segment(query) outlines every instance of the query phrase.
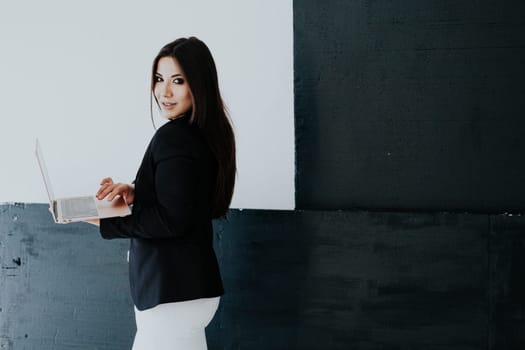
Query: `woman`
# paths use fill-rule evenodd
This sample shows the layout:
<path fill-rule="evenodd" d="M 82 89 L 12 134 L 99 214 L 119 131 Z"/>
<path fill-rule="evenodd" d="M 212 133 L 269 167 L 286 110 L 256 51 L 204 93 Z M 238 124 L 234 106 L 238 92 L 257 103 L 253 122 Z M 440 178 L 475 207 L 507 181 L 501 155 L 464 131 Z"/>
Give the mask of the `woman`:
<path fill-rule="evenodd" d="M 114 183 L 111 178 L 103 179 L 97 195 L 98 199 L 112 200 L 121 195 L 132 208 L 131 216 L 103 219 L 90 222 L 99 225 L 103 239 L 130 238 L 129 273 L 132 298 L 134 302 L 137 330 L 132 350 L 153 349 L 207 349 L 204 329 L 215 315 L 223 288 L 216 256 L 213 249 L 213 237 L 212 218 L 220 218 L 226 215 L 232 197 L 236 172 L 234 135 L 220 95 L 215 64 L 207 46 L 196 37 L 178 39 L 163 47 L 153 62 L 151 88 L 152 97 L 168 122 L 157 130 L 148 147 L 133 184 Z"/>

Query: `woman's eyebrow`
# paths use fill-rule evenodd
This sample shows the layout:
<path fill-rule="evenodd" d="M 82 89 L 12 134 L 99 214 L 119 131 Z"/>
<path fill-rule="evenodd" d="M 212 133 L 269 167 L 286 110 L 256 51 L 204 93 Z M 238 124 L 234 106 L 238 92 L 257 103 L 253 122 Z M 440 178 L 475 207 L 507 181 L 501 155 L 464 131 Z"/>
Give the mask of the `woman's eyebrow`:
<path fill-rule="evenodd" d="M 178 73 L 173 75 L 172 74 L 171 78 L 178 77 L 176 76 L 181 76 L 182 78 L 182 74 Z M 161 77 L 162 77 L 162 74 L 161 74 L 157 72 L 157 73 L 154 74 Z"/>

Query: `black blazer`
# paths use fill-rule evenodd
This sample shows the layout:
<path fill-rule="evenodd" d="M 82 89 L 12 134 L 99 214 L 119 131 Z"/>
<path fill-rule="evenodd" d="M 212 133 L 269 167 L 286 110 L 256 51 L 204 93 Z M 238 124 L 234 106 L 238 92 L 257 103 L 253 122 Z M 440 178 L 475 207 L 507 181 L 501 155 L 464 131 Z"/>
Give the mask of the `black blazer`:
<path fill-rule="evenodd" d="M 212 209 L 211 204 L 217 173 L 216 161 L 198 127 L 188 124 L 189 116 L 184 116 L 168 122 L 157 130 L 146 151 L 135 180 L 135 197 L 131 215 L 126 217 L 109 218 L 100 220 L 100 233 L 104 239 L 123 238 L 130 238 L 129 275 L 132 298 L 137 309 L 142 310 L 150 308 L 162 303 L 181 301 L 222 295 L 224 292 L 216 256 L 213 247 Z"/>

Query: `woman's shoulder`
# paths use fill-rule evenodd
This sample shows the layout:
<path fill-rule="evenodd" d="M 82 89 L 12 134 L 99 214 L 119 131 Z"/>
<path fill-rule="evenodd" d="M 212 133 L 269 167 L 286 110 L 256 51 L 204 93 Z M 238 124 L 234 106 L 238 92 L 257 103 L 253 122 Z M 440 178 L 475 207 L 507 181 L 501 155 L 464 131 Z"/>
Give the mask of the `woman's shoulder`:
<path fill-rule="evenodd" d="M 155 134 L 153 138 L 162 139 L 166 138 L 169 139 L 176 135 L 180 135 L 180 137 L 184 137 L 184 135 L 192 136 L 191 135 L 194 129 L 193 125 L 189 124 L 189 119 L 185 117 L 183 118 L 178 118 L 167 122 L 158 129 Z"/>
<path fill-rule="evenodd" d="M 196 145 L 202 141 L 199 131 L 197 127 L 188 123 L 187 120 L 173 120 L 168 122 L 159 128 L 153 137 L 151 150 L 155 158 L 160 159 L 180 155 L 188 156 L 193 155 L 197 148 Z"/>

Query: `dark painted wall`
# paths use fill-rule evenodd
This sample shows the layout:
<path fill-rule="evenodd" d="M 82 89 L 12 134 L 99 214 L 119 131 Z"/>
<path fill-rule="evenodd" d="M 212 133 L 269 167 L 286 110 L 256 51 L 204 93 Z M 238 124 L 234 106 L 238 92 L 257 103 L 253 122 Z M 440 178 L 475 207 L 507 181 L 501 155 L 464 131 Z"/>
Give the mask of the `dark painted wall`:
<path fill-rule="evenodd" d="M 388 0 L 332 1 L 294 0 L 294 45 L 296 140 L 296 206 L 302 209 L 337 209 L 452 210 L 495 213 L 525 211 L 525 188 L 523 184 L 525 141 L 523 136 L 525 103 L 525 2 L 518 0 L 507 1 L 441 0 L 422 1 Z"/>
<path fill-rule="evenodd" d="M 523 255 L 525 220 L 522 216 L 439 213 L 433 214 L 309 211 L 275 211 L 235 210 L 230 213 L 229 222 L 216 222 L 216 247 L 224 277 L 226 291 L 218 312 L 208 331 L 210 349 L 316 349 L 522 349 L 525 345 L 525 259 Z M 54 225 L 45 205 L 1 205 L 0 210 L 0 349 L 129 349 L 135 328 L 127 278 L 126 240 L 106 241 L 100 238 L 96 229 L 86 224 Z"/>
<path fill-rule="evenodd" d="M 101 239 L 94 226 L 82 224 L 55 225 L 45 205 L 0 205 L 0 350 L 18 350 L 115 349 L 130 349 L 135 329 L 132 303 L 128 285 L 126 256 L 128 241 L 106 241 Z"/>
<path fill-rule="evenodd" d="M 525 349 L 525 220 L 523 216 L 449 212 L 457 209 L 478 212 L 523 211 L 524 191 L 521 183 L 523 140 L 518 137 L 524 125 L 520 118 L 523 110 L 523 6 L 521 2 L 380 1 L 294 1 L 294 14 L 297 169 L 296 198 L 298 207 L 316 210 L 276 211 L 232 210 L 228 222 L 215 222 L 215 241 L 226 289 L 218 312 L 208 331 L 210 350 L 351 349 L 361 350 L 436 349 Z M 0 350 L 129 349 L 135 329 L 125 259 L 128 241 L 102 241 L 95 227 L 84 224 L 54 225 L 45 205 L 0 205 Z"/>

